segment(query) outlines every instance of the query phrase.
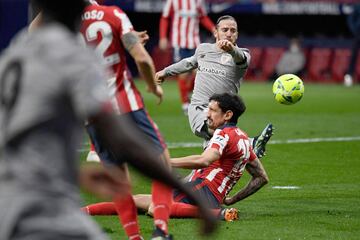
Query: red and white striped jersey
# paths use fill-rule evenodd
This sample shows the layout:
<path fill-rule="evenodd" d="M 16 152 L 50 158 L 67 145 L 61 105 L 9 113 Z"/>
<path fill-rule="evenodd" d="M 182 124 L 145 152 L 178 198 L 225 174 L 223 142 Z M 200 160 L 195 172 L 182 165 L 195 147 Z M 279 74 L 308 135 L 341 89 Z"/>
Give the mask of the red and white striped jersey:
<path fill-rule="evenodd" d="M 216 130 L 207 148 L 216 148 L 220 153 L 220 159 L 216 160 L 209 166 L 203 169 L 200 169 L 195 172 L 190 181 L 193 181 L 197 178 L 203 179 L 204 182 L 221 204 L 225 196 L 230 192 L 233 187 L 241 177 L 247 163 L 256 159 L 256 156 L 252 149 L 248 135 L 234 125 L 226 125 L 222 128 Z"/>
<path fill-rule="evenodd" d="M 200 44 L 199 29 L 200 22 L 207 30 L 212 31 L 214 27 L 213 23 L 207 15 L 203 0 L 167 0 L 163 9 L 162 16 L 160 22 L 160 38 L 166 38 L 169 23 L 169 19 L 171 19 L 171 42 L 173 47 L 178 47 L 182 48 L 193 49 L 197 47 Z"/>
<path fill-rule="evenodd" d="M 144 107 L 141 95 L 135 85 L 127 66 L 126 60 L 125 49 L 122 43 L 121 39 L 123 35 L 133 30 L 133 26 L 128 17 L 121 9 L 115 6 L 103 6 L 94 4 L 87 7 L 82 17 L 82 23 L 81 32 L 87 44 L 95 47 L 96 52 L 102 57 L 103 63 L 109 70 L 111 78 L 107 80 L 108 85 L 110 88 L 112 98 L 113 106 L 118 112 L 125 113 L 138 110 Z"/>

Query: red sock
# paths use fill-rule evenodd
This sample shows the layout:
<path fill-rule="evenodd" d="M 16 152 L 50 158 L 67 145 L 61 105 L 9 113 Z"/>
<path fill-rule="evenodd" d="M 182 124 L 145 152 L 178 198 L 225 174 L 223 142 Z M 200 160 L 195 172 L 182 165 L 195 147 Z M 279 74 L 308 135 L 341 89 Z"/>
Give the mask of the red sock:
<path fill-rule="evenodd" d="M 95 151 L 95 147 L 91 142 L 90 140 L 90 151 Z"/>
<path fill-rule="evenodd" d="M 186 78 L 177 77 L 177 80 L 180 93 L 180 98 L 182 103 L 187 103 L 189 102 L 188 89 L 188 84 Z"/>
<path fill-rule="evenodd" d="M 117 215 L 117 214 L 114 203 L 112 202 L 99 202 L 101 203 L 90 204 L 80 209 L 90 215 Z"/>
<path fill-rule="evenodd" d="M 171 211 L 170 213 L 171 217 L 175 217 L 186 218 L 186 217 L 195 218 L 199 217 L 198 207 L 194 206 L 194 205 L 178 202 L 173 202 L 172 206 L 171 207 Z M 212 209 L 212 211 L 216 217 L 217 216 L 220 214 L 221 209 Z"/>
<path fill-rule="evenodd" d="M 154 220 L 155 226 L 159 227 L 165 234 L 168 234 L 168 222 L 170 214 L 170 210 L 172 202 L 172 189 L 166 185 L 163 184 L 159 182 L 153 181 L 152 186 L 152 201 L 154 205 Z"/>
<path fill-rule="evenodd" d="M 135 205 L 135 203 L 131 194 L 128 194 L 124 196 L 118 196 L 114 198 L 114 204 L 119 217 L 119 219 L 129 239 L 134 240 L 140 240 L 141 238 L 138 222 L 137 215 L 137 209 Z"/>

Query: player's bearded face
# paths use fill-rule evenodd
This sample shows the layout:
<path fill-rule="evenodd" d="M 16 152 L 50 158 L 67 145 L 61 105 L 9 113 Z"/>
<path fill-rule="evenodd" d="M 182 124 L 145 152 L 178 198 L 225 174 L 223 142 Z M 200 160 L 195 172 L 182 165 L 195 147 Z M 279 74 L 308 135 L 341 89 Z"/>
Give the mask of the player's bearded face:
<path fill-rule="evenodd" d="M 235 21 L 228 19 L 227 19 L 219 22 L 215 31 L 214 35 L 216 39 L 216 41 L 223 40 L 227 40 L 231 42 L 235 45 L 236 42 L 238 37 L 237 24 Z"/>
<path fill-rule="evenodd" d="M 209 104 L 209 106 L 207 116 L 207 124 L 210 129 L 214 130 L 219 127 L 222 126 L 225 122 L 225 112 L 224 114 L 216 101 L 211 101 Z"/>

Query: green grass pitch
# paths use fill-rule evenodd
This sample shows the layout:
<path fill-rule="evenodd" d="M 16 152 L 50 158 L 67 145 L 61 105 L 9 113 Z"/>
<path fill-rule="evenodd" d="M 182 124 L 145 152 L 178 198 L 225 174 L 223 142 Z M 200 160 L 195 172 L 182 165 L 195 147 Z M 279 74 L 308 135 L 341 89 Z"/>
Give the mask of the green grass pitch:
<path fill-rule="evenodd" d="M 240 212 L 240 220 L 232 223 L 220 222 L 217 232 L 206 239 L 270 239 L 276 240 L 313 239 L 360 239 L 360 87 L 346 88 L 340 85 L 321 85 L 305 83 L 305 94 L 300 102 L 291 106 L 280 105 L 274 101 L 270 83 L 252 83 L 246 82 L 242 84 L 240 93 L 247 105 L 247 110 L 237 124 L 251 136 L 258 134 L 268 122 L 272 122 L 277 129 L 267 148 L 267 154 L 262 160 L 270 179 L 270 183 L 254 195 L 234 205 Z M 175 147 L 180 143 L 196 143 L 201 144 L 201 140 L 191 133 L 187 119 L 181 112 L 176 82 L 169 81 L 164 84 L 164 102 L 158 106 L 155 102 L 155 97 L 145 92 L 143 82 L 136 82 L 144 94 L 143 95 L 149 112 L 159 127 L 170 148 L 170 152 L 173 157 L 201 153 L 201 147 Z M 169 227 L 176 240 L 205 239 L 199 233 L 200 222 L 195 219 L 171 219 Z M 116 216 L 94 217 L 111 239 L 127 239 Z M 150 193 L 150 181 L 132 169 L 133 193 Z M 152 218 L 140 214 L 139 219 L 142 233 L 145 239 L 149 239 L 153 230 Z M 245 174 L 233 191 L 240 189 L 249 179 L 249 174 Z M 92 196 L 84 193 L 84 204 L 99 201 Z M 277 189 L 273 186 L 297 186 L 299 189 Z M 179 171 L 185 175 L 188 171 Z M 81 158 L 85 158 L 84 152 Z M 295 142 L 300 140 L 305 142 Z"/>

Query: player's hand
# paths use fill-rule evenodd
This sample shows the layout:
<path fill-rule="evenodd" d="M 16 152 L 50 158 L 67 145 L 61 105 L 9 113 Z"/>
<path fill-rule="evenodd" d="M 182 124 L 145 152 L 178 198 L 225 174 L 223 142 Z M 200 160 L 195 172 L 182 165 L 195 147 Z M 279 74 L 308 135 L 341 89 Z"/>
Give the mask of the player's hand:
<path fill-rule="evenodd" d="M 155 87 L 156 88 L 152 89 L 149 87 L 148 86 L 147 91 L 153 93 L 158 99 L 157 103 L 158 105 L 162 103 L 163 97 L 163 90 L 161 86 L 159 85 L 155 85 Z"/>
<path fill-rule="evenodd" d="M 167 50 L 168 46 L 168 39 L 166 38 L 161 38 L 159 41 L 159 49 L 163 51 Z"/>
<path fill-rule="evenodd" d="M 139 39 L 141 44 L 144 45 L 146 44 L 149 39 L 149 35 L 147 34 L 147 30 L 143 30 L 145 31 L 134 31 L 136 35 L 137 35 Z"/>
<path fill-rule="evenodd" d="M 115 194 L 125 194 L 130 190 L 130 186 L 128 182 L 122 182 L 110 176 L 101 164 L 88 164 L 81 166 L 80 170 L 79 179 L 80 184 L 84 190 L 91 192 L 95 194 L 100 197 L 107 199 L 112 199 Z"/>
<path fill-rule="evenodd" d="M 225 40 L 220 40 L 216 43 L 218 47 L 219 48 L 226 52 L 230 52 L 234 50 L 234 44 L 228 40 L 224 39 Z"/>
<path fill-rule="evenodd" d="M 156 84 L 160 84 L 164 82 L 166 77 L 165 72 L 165 70 L 162 70 L 160 71 L 155 74 L 155 80 Z"/>
<path fill-rule="evenodd" d="M 158 105 L 162 103 L 163 97 L 163 90 L 161 86 L 160 85 L 156 85 L 156 91 L 153 93 L 158 97 L 158 101 L 157 103 Z"/>

